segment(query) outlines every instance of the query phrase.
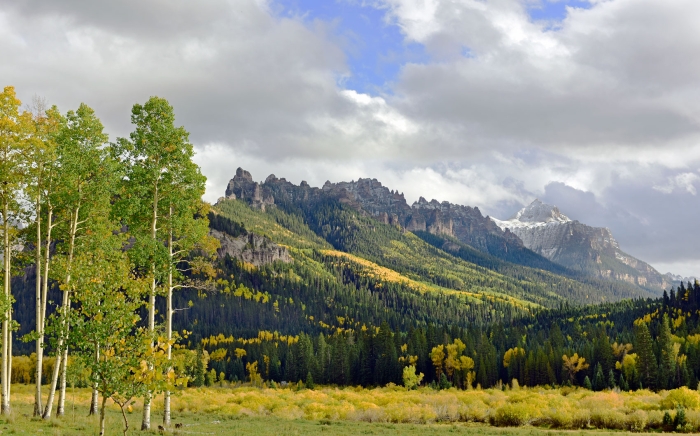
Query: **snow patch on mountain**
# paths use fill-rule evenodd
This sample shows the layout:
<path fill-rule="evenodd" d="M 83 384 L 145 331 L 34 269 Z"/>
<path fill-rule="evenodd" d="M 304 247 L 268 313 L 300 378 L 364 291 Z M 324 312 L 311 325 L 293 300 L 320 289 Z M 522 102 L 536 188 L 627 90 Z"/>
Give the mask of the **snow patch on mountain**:
<path fill-rule="evenodd" d="M 500 220 L 493 218 L 491 219 L 503 230 L 509 229 L 512 231 L 516 229 L 555 226 L 573 221 L 565 215 L 555 206 L 543 203 L 538 198 L 528 206 L 520 210 L 507 220 Z"/>

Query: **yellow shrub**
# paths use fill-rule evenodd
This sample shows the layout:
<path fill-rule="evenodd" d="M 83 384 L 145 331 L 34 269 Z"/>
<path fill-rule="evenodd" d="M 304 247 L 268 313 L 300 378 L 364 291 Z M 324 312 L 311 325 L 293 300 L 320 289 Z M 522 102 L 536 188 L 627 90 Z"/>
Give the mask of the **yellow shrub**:
<path fill-rule="evenodd" d="M 627 424 L 627 418 L 625 414 L 619 411 L 605 408 L 598 408 L 600 409 L 591 410 L 591 417 L 590 421 L 593 426 L 600 429 L 624 429 Z"/>
<path fill-rule="evenodd" d="M 692 427 L 693 431 L 697 431 L 696 432 L 700 430 L 700 412 L 698 411 L 687 411 L 686 414 L 687 423 Z"/>
<path fill-rule="evenodd" d="M 637 410 L 627 416 L 627 426 L 629 430 L 635 432 L 639 432 L 643 431 L 646 427 L 648 420 L 647 413 L 641 410 Z"/>
<path fill-rule="evenodd" d="M 508 403 L 497 409 L 493 417 L 493 424 L 499 426 L 519 426 L 529 424 L 533 419 L 537 418 L 541 415 L 539 410 L 529 404 L 520 402 L 521 403 Z"/>
<path fill-rule="evenodd" d="M 677 389 L 670 391 L 666 397 L 661 402 L 662 409 L 676 409 L 677 407 L 681 407 L 692 410 L 700 408 L 700 395 L 697 391 L 691 390 L 685 386 Z"/>
<path fill-rule="evenodd" d="M 358 409 L 348 416 L 349 419 L 357 421 L 372 422 L 387 422 L 387 416 L 384 410 L 376 406 L 362 409 Z"/>
<path fill-rule="evenodd" d="M 426 405 L 408 405 L 397 403 L 386 408 L 385 410 L 387 420 L 396 423 L 422 423 L 433 422 L 437 420 L 438 416 L 432 408 Z"/>
<path fill-rule="evenodd" d="M 460 421 L 469 422 L 486 422 L 488 419 L 488 407 L 483 402 L 479 401 L 480 402 L 474 402 L 464 405 L 459 408 L 460 417 Z"/>

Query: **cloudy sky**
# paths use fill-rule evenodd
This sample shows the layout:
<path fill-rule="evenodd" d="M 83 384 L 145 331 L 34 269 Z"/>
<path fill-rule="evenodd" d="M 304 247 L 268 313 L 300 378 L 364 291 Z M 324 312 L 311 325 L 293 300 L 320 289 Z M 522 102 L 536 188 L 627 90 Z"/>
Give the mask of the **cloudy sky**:
<path fill-rule="evenodd" d="M 178 122 L 189 130 L 208 183 L 207 200 L 216 201 L 239 165 L 250 170 L 258 181 L 272 173 L 295 182 L 306 180 L 312 185 L 371 176 L 415 201 L 420 195 L 479 207 L 484 213 L 504 219 L 535 198 L 555 204 L 570 217 L 592 225 L 610 227 L 625 251 L 649 262 L 663 272 L 700 275 L 700 64 L 700 2 L 696 0 L 127 0 L 116 1 L 41 0 L 0 0 L 0 85 L 13 85 L 24 102 L 37 95 L 67 111 L 84 101 L 98 111 L 112 138 L 128 135 L 130 106 L 155 94 L 167 98 L 175 107 Z"/>

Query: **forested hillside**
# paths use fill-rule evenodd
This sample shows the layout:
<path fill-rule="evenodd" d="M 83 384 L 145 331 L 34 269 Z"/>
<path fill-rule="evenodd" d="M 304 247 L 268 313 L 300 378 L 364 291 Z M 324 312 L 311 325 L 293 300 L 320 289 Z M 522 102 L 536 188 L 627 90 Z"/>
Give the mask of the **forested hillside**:
<path fill-rule="evenodd" d="M 142 430 L 151 427 L 151 405 L 162 393 L 164 426 L 170 423 L 171 393 L 188 385 L 248 381 L 254 386 L 284 382 L 313 388 L 314 383 L 373 386 L 403 383 L 408 390 L 425 383 L 437 389 L 528 385 L 580 385 L 592 390 L 697 387 L 700 368 L 700 283 L 686 284 L 656 300 L 641 287 L 595 279 L 556 265 L 527 250 L 511 232 L 501 230 L 476 208 L 422 201 L 414 212 L 401 195 L 369 180 L 312 188 L 269 176 L 264 190 L 240 168 L 223 198 L 213 207 L 202 200 L 205 184 L 185 129 L 175 126 L 173 109 L 165 99 L 154 97 L 132 108 L 133 133 L 110 144 L 98 118 L 86 104 L 63 114 L 54 107 L 21 112 L 12 87 L 6 87 L 0 99 L 0 122 L 0 199 L 4 293 L 0 294 L 2 361 L 0 365 L 0 413 L 11 415 L 11 383 L 34 383 L 34 417 L 64 416 L 68 384 L 91 388 L 90 414 L 99 414 L 102 427 L 107 399 L 120 407 L 126 430 L 128 406 L 143 398 Z"/>

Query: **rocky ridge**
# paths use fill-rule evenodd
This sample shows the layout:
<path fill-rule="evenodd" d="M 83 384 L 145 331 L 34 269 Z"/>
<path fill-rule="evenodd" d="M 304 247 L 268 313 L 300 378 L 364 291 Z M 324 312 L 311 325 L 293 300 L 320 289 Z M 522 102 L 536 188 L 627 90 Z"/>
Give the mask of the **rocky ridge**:
<path fill-rule="evenodd" d="M 361 178 L 356 181 L 332 183 L 328 181 L 320 188 L 311 186 L 303 180 L 298 186 L 272 174 L 262 183 L 255 182 L 248 171 L 238 168 L 235 175 L 228 184 L 225 194 L 227 199 L 242 199 L 248 202 L 251 206 L 262 210 L 277 205 L 296 207 L 326 199 L 334 199 L 362 213 L 386 224 L 398 226 L 406 231 L 422 231 L 434 234 L 451 236 L 484 252 L 519 250 L 525 249 L 521 240 L 509 230 L 503 230 L 488 217 L 483 216 L 478 208 L 453 204 L 448 202 L 428 201 L 422 197 L 411 205 L 407 203 L 403 194 L 382 185 L 377 179 Z"/>

